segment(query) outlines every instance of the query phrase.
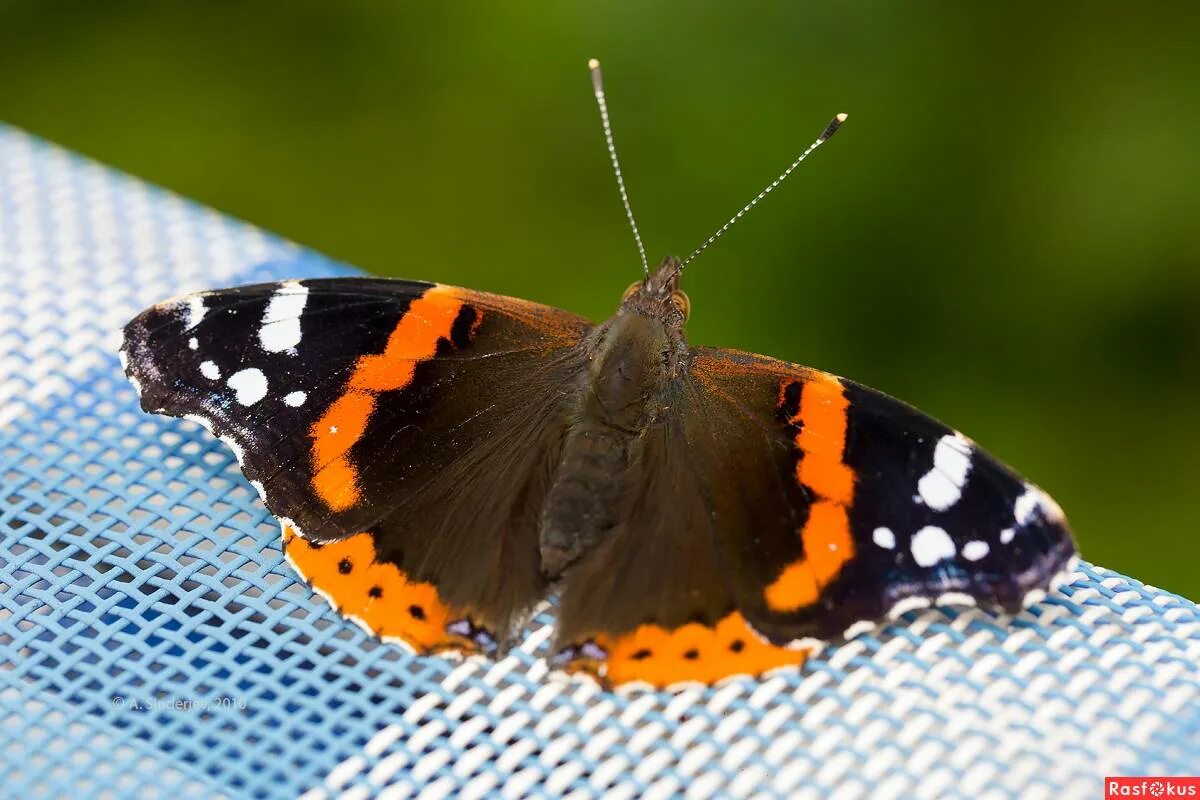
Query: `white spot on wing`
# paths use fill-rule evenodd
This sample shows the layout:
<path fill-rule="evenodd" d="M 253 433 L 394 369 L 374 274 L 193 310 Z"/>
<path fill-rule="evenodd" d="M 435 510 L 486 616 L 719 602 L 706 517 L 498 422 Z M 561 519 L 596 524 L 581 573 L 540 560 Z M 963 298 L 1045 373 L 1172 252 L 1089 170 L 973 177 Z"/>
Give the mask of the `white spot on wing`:
<path fill-rule="evenodd" d="M 896 542 L 894 533 L 890 528 L 884 527 L 877 527 L 873 532 L 873 542 L 880 547 L 887 549 L 894 549 Z"/>
<path fill-rule="evenodd" d="M 399 647 L 405 652 L 411 654 L 417 654 L 413 644 L 399 636 L 390 635 L 381 637 L 382 642 Z"/>
<path fill-rule="evenodd" d="M 258 335 L 262 348 L 269 352 L 281 352 L 297 347 L 302 337 L 300 319 L 307 301 L 308 288 L 296 281 L 289 281 L 281 284 L 269 300 L 264 313 Z"/>
<path fill-rule="evenodd" d="M 1006 528 L 1001 531 L 999 537 L 1001 544 L 1009 544 L 1015 536 L 1015 532 L 1013 528 Z"/>
<path fill-rule="evenodd" d="M 971 468 L 971 444 L 959 433 L 944 435 L 935 446 L 933 468 L 918 481 L 919 496 L 927 506 L 938 511 L 944 511 L 954 505 L 960 498 Z"/>
<path fill-rule="evenodd" d="M 956 549 L 953 541 L 944 529 L 934 526 L 927 526 L 920 529 L 913 537 L 910 545 L 912 554 L 917 564 L 922 567 L 930 567 L 942 560 L 953 558 L 956 553 Z"/>
<path fill-rule="evenodd" d="M 291 528 L 294 534 L 298 536 L 302 539 L 306 539 L 304 533 L 294 520 L 289 517 L 279 517 L 278 519 L 281 529 L 281 537 L 287 528 Z"/>
<path fill-rule="evenodd" d="M 1038 496 L 1037 490 L 1031 486 L 1027 486 L 1025 492 L 1015 500 L 1013 513 L 1016 521 L 1019 526 L 1024 526 L 1033 520 L 1035 514 L 1039 507 Z"/>
<path fill-rule="evenodd" d="M 962 549 L 962 554 L 963 558 L 969 561 L 976 561 L 985 557 L 990 550 L 989 546 L 986 542 L 979 540 L 974 540 L 966 543 Z"/>
<path fill-rule="evenodd" d="M 198 326 L 204 317 L 207 311 L 204 299 L 202 295 L 191 295 L 186 300 L 186 309 L 185 330 L 190 330 Z"/>
<path fill-rule="evenodd" d="M 197 337 L 190 337 L 188 343 L 189 349 L 193 350 L 197 350 L 199 346 Z"/>
<path fill-rule="evenodd" d="M 1014 503 L 1013 515 L 1019 527 L 1031 523 L 1038 514 L 1050 521 L 1059 523 L 1064 520 L 1065 516 L 1061 508 L 1052 498 L 1039 488 L 1030 484 L 1026 484 L 1025 491 Z"/>
<path fill-rule="evenodd" d="M 237 401 L 244 406 L 250 406 L 262 399 L 267 393 L 268 385 L 266 377 L 262 371 L 256 368 L 248 368 L 233 374 L 227 381 L 227 385 L 234 390 Z"/>
<path fill-rule="evenodd" d="M 1043 512 L 1049 520 L 1060 523 L 1065 520 L 1065 514 L 1057 502 L 1042 490 L 1034 487 L 1038 495 L 1040 506 Z"/>
<path fill-rule="evenodd" d="M 209 419 L 193 414 L 185 414 L 184 418 L 199 424 L 211 433 L 213 432 L 213 424 Z"/>
<path fill-rule="evenodd" d="M 207 360 L 201 363 L 199 368 L 202 375 L 211 380 L 217 380 L 222 376 L 219 368 L 214 362 Z"/>
<path fill-rule="evenodd" d="M 284 397 L 284 403 L 289 406 L 294 407 L 299 407 L 306 401 L 307 397 L 306 393 L 302 391 L 294 391 Z"/>
<path fill-rule="evenodd" d="M 244 450 L 235 440 L 228 436 L 223 436 L 219 439 L 227 445 L 234 454 L 240 466 L 244 463 Z"/>

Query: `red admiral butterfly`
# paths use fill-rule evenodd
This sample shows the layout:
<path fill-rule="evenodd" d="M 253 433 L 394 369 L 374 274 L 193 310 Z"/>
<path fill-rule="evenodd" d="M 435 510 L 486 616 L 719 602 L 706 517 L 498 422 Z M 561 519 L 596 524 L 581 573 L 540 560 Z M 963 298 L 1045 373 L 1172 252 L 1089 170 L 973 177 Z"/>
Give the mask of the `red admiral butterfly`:
<path fill-rule="evenodd" d="M 933 604 L 977 604 L 1012 612 L 1041 598 L 1075 553 L 1060 507 L 963 436 L 893 398 L 824 372 L 752 354 L 688 345 L 683 334 L 690 307 L 678 284 L 685 263 L 670 258 L 628 289 L 614 317 L 599 326 L 568 312 L 525 301 L 436 284 L 369 278 L 298 280 L 195 294 L 149 308 L 125 326 L 122 356 L 145 410 L 195 419 L 228 443 L 269 509 L 281 520 L 286 556 L 319 593 L 370 632 L 423 653 L 454 651 L 494 655 L 503 650 L 536 604 L 555 591 L 560 599 L 554 661 L 561 668 L 590 671 L 612 685 L 637 680 L 657 686 L 760 672 L 803 661 L 808 640 L 851 635 L 870 623 Z M 694 258 L 837 129 L 841 114 L 787 171 L 693 254 Z M 597 67 L 593 64 L 595 88 L 623 202 L 628 210 Z"/>

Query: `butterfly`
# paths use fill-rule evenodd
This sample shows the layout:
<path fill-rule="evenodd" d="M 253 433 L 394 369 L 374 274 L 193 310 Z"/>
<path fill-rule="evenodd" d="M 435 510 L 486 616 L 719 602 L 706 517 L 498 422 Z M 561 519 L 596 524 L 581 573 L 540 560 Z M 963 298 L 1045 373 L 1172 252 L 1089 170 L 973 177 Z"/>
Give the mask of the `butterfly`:
<path fill-rule="evenodd" d="M 281 527 L 285 554 L 296 570 L 340 611 L 373 634 L 422 654 L 447 652 L 496 656 L 509 647 L 534 608 L 552 594 L 559 599 L 552 663 L 563 670 L 592 674 L 610 685 L 704 683 L 798 665 L 819 642 L 856 634 L 879 621 L 934 604 L 978 605 L 1011 613 L 1039 600 L 1069 571 L 1076 550 L 1062 510 L 1051 498 L 955 431 L 888 395 L 821 371 L 749 353 L 691 345 L 684 336 L 691 305 L 679 286 L 684 262 L 669 257 L 626 290 L 614 316 L 598 325 L 567 311 L 517 299 L 434 283 L 374 278 L 292 280 L 192 294 L 148 308 L 126 325 L 120 355 L 145 411 L 196 420 L 226 442 Z M 616 159 L 597 66 L 592 72 L 614 166 Z M 804 155 L 836 132 L 840 115 Z"/>

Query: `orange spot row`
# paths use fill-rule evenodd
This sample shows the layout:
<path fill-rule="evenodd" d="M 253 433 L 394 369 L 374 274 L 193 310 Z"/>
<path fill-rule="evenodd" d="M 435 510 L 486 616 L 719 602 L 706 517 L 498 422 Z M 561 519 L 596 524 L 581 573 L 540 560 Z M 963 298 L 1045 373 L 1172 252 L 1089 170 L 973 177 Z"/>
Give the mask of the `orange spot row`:
<path fill-rule="evenodd" d="M 316 494 L 333 511 L 344 511 L 359 501 L 358 472 L 346 454 L 363 436 L 380 392 L 405 388 L 412 381 L 417 365 L 435 355 L 440 340 L 450 338 L 453 325 L 464 305 L 456 289 L 438 285 L 431 288 L 414 300 L 391 334 L 382 353 L 364 355 L 358 359 L 344 394 L 331 404 L 310 430 L 314 471 L 312 485 Z"/>
<path fill-rule="evenodd" d="M 283 549 L 297 571 L 317 589 L 326 595 L 342 615 L 356 619 L 378 636 L 399 638 L 419 653 L 455 649 L 471 651 L 477 649 L 468 641 L 446 633 L 446 625 L 459 617 L 441 601 L 433 584 L 410 580 L 395 564 L 376 561 L 373 539 L 369 533 L 359 533 L 344 540 L 314 547 L 285 524 L 283 528 Z"/>
<path fill-rule="evenodd" d="M 649 624 L 641 626 L 632 632 L 618 637 L 597 637 L 596 643 L 609 654 L 602 664 L 567 664 L 567 669 L 589 669 L 600 673 L 600 677 L 613 685 L 637 681 L 646 682 L 658 688 L 684 682 L 711 684 L 733 675 L 759 675 L 774 668 L 802 664 L 808 654 L 802 650 L 790 650 L 765 643 L 753 632 L 740 614 L 734 611 L 711 628 L 698 623 L 689 623 L 672 630 Z"/>
<path fill-rule="evenodd" d="M 765 600 L 772 611 L 788 613 L 815 603 L 823 586 L 832 580 L 855 553 L 848 515 L 854 492 L 854 472 L 843 460 L 846 441 L 848 402 L 842 383 L 833 376 L 816 373 L 801 386 L 799 409 L 790 422 L 802 426 L 795 439 L 796 448 L 802 453 L 796 468 L 796 479 L 815 495 L 808 517 L 800 533 L 805 553 L 803 558 L 786 566 L 777 578 L 765 590 Z"/>

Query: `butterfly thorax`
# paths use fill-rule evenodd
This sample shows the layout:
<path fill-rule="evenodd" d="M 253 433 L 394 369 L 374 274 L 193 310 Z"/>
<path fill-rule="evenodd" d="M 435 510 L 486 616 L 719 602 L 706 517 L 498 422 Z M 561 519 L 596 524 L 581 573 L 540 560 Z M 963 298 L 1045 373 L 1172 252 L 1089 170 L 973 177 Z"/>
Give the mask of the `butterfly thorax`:
<path fill-rule="evenodd" d="M 540 532 L 542 572 L 554 580 L 618 523 L 627 467 L 637 455 L 640 440 L 673 403 L 669 400 L 687 369 L 687 347 L 682 329 L 687 315 L 677 289 L 676 261 L 668 259 L 656 273 L 630 288 L 615 316 L 595 329 L 581 345 L 587 352 L 586 368 L 580 375 L 567 410 L 571 421 L 542 513 Z"/>
<path fill-rule="evenodd" d="M 678 377 L 683 353 L 660 321 L 637 313 L 620 313 L 597 330 L 597 336 L 588 355 L 587 370 L 580 376 L 576 413 L 579 423 L 611 428 L 632 435 L 638 435 L 653 418 L 658 398 L 671 380 Z"/>

